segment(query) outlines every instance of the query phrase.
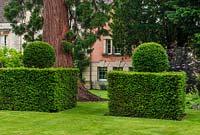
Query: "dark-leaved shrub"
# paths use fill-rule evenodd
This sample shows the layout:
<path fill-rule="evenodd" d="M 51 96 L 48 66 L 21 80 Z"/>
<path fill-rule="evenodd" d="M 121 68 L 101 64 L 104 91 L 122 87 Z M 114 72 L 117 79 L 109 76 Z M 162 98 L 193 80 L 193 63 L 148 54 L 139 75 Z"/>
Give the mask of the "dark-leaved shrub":
<path fill-rule="evenodd" d="M 150 43 L 144 43 L 137 47 L 135 51 L 133 53 L 132 60 L 134 71 L 141 72 L 162 72 L 168 70 L 169 66 L 169 62 L 168 57 L 166 51 L 160 44 L 152 42 L 148 42 Z"/>
<path fill-rule="evenodd" d="M 24 64 L 26 67 L 43 68 L 48 68 L 53 66 L 55 62 L 56 59 L 55 52 L 52 46 L 51 46 L 47 43 L 40 41 L 35 41 L 30 43 L 25 47 L 23 59 Z"/>

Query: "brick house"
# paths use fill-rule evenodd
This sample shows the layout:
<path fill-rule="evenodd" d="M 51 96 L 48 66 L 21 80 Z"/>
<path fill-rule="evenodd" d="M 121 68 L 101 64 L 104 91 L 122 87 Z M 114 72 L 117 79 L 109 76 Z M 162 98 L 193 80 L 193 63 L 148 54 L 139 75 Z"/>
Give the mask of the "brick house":
<path fill-rule="evenodd" d="M 3 13 L 4 15 L 4 8 L 8 1 L 9 0 L 0 0 L 0 48 L 3 45 L 5 45 L 10 48 L 14 48 L 21 51 L 22 47 L 21 48 L 22 42 L 23 42 L 21 37 L 17 36 L 13 33 L 12 34 L 10 23 L 8 23 L 8 21 L 4 18 Z"/>
<path fill-rule="evenodd" d="M 100 40 L 97 40 L 93 46 L 93 51 L 90 55 L 90 59 L 91 63 L 89 67 L 87 67 L 83 73 L 83 76 L 85 80 L 85 84 L 86 88 L 91 89 L 102 89 L 107 83 L 106 75 L 108 71 L 115 70 L 119 70 L 128 71 L 132 69 L 132 61 L 130 57 L 131 56 L 121 56 L 119 47 L 118 49 L 113 46 L 112 38 L 109 36 L 101 36 Z M 107 25 L 106 27 L 109 29 Z"/>

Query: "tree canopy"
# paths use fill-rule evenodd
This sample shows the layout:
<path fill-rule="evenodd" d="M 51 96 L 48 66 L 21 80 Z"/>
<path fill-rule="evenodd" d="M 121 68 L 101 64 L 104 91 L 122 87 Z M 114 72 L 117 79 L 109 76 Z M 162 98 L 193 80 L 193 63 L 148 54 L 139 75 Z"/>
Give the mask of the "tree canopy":
<path fill-rule="evenodd" d="M 200 1 L 194 0 L 189 0 L 191 1 L 185 0 L 171 0 L 171 12 L 170 10 L 167 14 L 168 19 L 175 25 L 176 32 L 176 36 L 177 44 L 180 46 L 187 46 L 191 44 L 191 39 L 195 37 L 193 36 L 197 33 L 200 33 Z"/>
<path fill-rule="evenodd" d="M 166 6 L 165 5 L 166 0 L 161 0 L 157 1 L 153 0 L 148 1 L 142 0 L 122 0 L 124 1 L 115 0 L 114 3 L 115 3 L 113 8 L 114 10 L 112 15 L 111 16 L 113 20 L 113 21 L 110 25 L 112 30 L 112 34 L 114 45 L 123 48 L 125 48 L 124 53 L 127 54 L 131 55 L 132 51 L 132 46 L 136 46 L 141 43 L 144 42 L 148 42 L 152 41 L 160 43 L 165 43 L 165 35 L 166 35 L 165 31 L 166 27 L 165 22 L 165 18 L 164 14 Z"/>
<path fill-rule="evenodd" d="M 5 7 L 4 11 L 4 15 L 9 22 L 10 22 L 12 27 L 12 31 L 17 35 L 22 36 L 22 35 L 24 36 L 24 40 L 28 42 L 31 41 L 37 40 L 40 38 L 40 34 L 37 32 L 42 29 L 43 24 L 42 17 L 42 13 L 41 15 L 43 2 L 42 0 L 10 0 L 8 4 Z"/>
<path fill-rule="evenodd" d="M 111 26 L 114 45 L 120 47 L 124 49 L 124 53 L 131 54 L 132 46 L 136 46 L 141 43 L 150 41 L 157 42 L 163 44 L 169 48 L 172 44 L 176 42 L 178 46 L 188 46 L 191 39 L 195 33 L 200 33 L 200 23 L 199 25 L 200 19 L 200 2 L 194 0 L 190 1 L 186 0 L 152 0 L 148 1 L 142 0 L 124 0 L 122 1 L 118 0 L 114 0 L 114 10 L 112 16 L 113 21 L 110 26 Z"/>

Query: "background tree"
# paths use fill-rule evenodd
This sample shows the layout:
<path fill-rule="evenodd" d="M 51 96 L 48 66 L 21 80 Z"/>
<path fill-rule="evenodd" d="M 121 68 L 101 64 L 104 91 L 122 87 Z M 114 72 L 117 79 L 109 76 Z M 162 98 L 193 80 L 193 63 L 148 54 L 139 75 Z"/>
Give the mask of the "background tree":
<path fill-rule="evenodd" d="M 66 32 L 69 31 L 69 20 L 68 16 L 67 7 L 65 0 L 43 0 L 44 4 L 43 15 L 44 22 L 43 29 L 43 41 L 47 42 L 53 46 L 55 50 L 56 54 L 56 62 L 55 67 L 73 67 L 73 65 L 72 52 L 70 51 L 67 53 L 65 53 L 62 45 L 61 44 L 62 40 L 64 40 Z"/>
<path fill-rule="evenodd" d="M 69 25 L 71 30 L 66 33 L 65 39 L 62 43 L 63 47 L 64 47 L 66 52 L 71 51 L 73 52 L 74 60 L 74 66 L 79 68 L 80 70 L 80 78 L 82 78 L 82 72 L 86 66 L 88 66 L 90 62 L 89 59 L 89 55 L 92 51 L 92 46 L 97 39 L 102 35 L 107 35 L 108 31 L 104 29 L 105 24 L 110 20 L 108 13 L 109 13 L 110 9 L 110 4 L 105 2 L 104 0 L 89 0 L 81 1 L 77 0 L 73 1 L 69 0 L 66 0 L 67 4 L 67 7 L 69 15 Z M 90 93 L 85 91 L 84 89 L 85 89 L 81 82 L 80 84 L 79 82 L 79 88 L 78 99 L 81 100 L 103 100 L 99 98 Z"/>
<path fill-rule="evenodd" d="M 123 52 L 121 53 L 131 55 L 132 51 L 132 47 L 135 46 L 139 45 L 140 43 L 153 41 L 156 42 L 163 44 L 167 43 L 166 38 L 166 30 L 167 28 L 164 13 L 165 15 L 165 8 L 167 8 L 166 4 L 165 4 L 167 0 L 158 0 L 160 1 L 154 0 L 147 1 L 143 0 L 124 0 L 122 1 L 118 0 L 114 0 L 113 12 L 111 15 L 113 21 L 110 25 L 112 30 L 112 34 L 114 46 L 116 46 L 122 48 Z"/>
<path fill-rule="evenodd" d="M 43 24 L 42 19 L 42 13 L 41 15 L 43 1 L 41 0 L 9 0 L 9 2 L 5 7 L 4 11 L 4 15 L 9 22 L 11 23 L 12 29 L 12 30 L 16 35 L 23 36 L 24 40 L 28 42 L 36 40 L 41 40 L 41 35 L 37 32 L 42 29 Z M 30 18 L 29 16 L 30 14 Z"/>
<path fill-rule="evenodd" d="M 108 31 L 104 29 L 105 24 L 110 20 L 109 16 L 109 12 L 111 7 L 111 5 L 103 0 L 86 0 L 81 2 L 76 0 L 76 1 L 67 0 L 67 7 L 69 15 L 69 17 L 70 31 L 66 34 L 65 38 L 66 40 L 62 42 L 66 52 L 70 50 L 73 52 L 74 66 L 80 69 L 80 78 L 82 78 L 82 73 L 85 68 L 85 67 L 89 66 L 90 62 L 89 55 L 92 51 L 92 46 L 98 38 L 102 35 L 108 35 Z"/>
<path fill-rule="evenodd" d="M 191 1 L 185 0 L 170 0 L 169 3 L 170 3 L 169 6 L 171 7 L 171 11 L 169 12 L 167 12 L 167 16 L 171 22 L 175 25 L 174 29 L 176 30 L 176 37 L 177 45 L 180 46 L 191 46 L 191 39 L 195 37 L 193 36 L 197 33 L 200 33 L 200 1 L 198 0 L 189 0 Z"/>
<path fill-rule="evenodd" d="M 190 88 L 197 84 L 196 77 L 197 74 L 200 73 L 199 66 L 200 68 L 200 63 L 198 59 L 197 59 L 199 55 L 198 54 L 199 49 L 198 40 L 198 33 L 200 33 L 200 1 L 194 0 L 186 1 L 188 0 L 171 0 L 169 1 L 169 5 L 171 9 L 168 13 L 167 11 L 167 16 L 169 20 L 174 26 L 175 39 L 176 43 L 174 46 L 181 47 L 183 51 L 180 52 L 181 56 L 176 56 L 173 58 L 171 58 L 171 61 L 175 61 L 176 62 L 172 65 L 174 66 L 175 64 L 175 70 L 182 70 L 187 72 L 188 78 L 188 88 Z"/>
<path fill-rule="evenodd" d="M 194 53 L 197 58 L 200 59 L 200 33 L 196 33 L 194 36 L 194 38 L 192 40 L 192 44 L 194 48 Z"/>

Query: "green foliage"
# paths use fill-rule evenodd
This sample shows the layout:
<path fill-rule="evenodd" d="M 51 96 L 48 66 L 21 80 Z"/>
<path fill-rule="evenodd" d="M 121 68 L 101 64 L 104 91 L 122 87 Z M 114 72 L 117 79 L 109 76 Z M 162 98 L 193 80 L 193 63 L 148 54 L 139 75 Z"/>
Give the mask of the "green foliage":
<path fill-rule="evenodd" d="M 107 99 L 108 99 L 108 95 L 107 90 L 103 89 L 105 90 L 101 89 L 103 90 L 89 90 L 90 93 L 91 91 L 91 93 L 96 95 L 102 98 Z"/>
<path fill-rule="evenodd" d="M 182 121 L 158 120 L 153 119 L 135 118 L 117 117 L 103 116 L 108 110 L 107 106 L 107 102 L 78 102 L 78 106 L 76 108 L 64 111 L 60 113 L 48 113 L 28 112 L 24 112 L 18 111 L 14 112 L 10 111 L 0 111 L 0 133 L 3 135 L 50 135 L 98 135 L 159 135 L 199 135 L 200 115 L 200 111 L 194 111 L 190 109 L 187 109 L 187 114 Z M 101 93 L 105 91 L 98 91 L 98 94 L 103 94 Z"/>
<path fill-rule="evenodd" d="M 23 36 L 25 40 L 25 41 L 29 42 L 38 39 L 38 35 L 39 37 L 38 31 L 42 29 L 43 24 L 42 13 L 41 14 L 43 2 L 42 0 L 29 0 L 31 1 L 23 0 L 9 0 L 8 4 L 5 7 L 4 11 L 4 15 L 6 18 L 11 24 L 13 32 L 17 35 Z M 30 13 L 30 17 L 28 21 L 27 17 L 27 13 Z"/>
<path fill-rule="evenodd" d="M 65 52 L 68 53 L 69 51 L 73 52 L 74 67 L 79 68 L 80 72 L 79 76 L 83 81 L 82 73 L 85 68 L 89 66 L 90 62 L 88 53 L 89 55 L 92 51 L 91 47 L 97 39 L 97 36 L 95 34 L 91 33 L 82 33 L 81 38 L 80 36 L 76 36 L 74 32 L 70 31 L 66 34 L 67 41 L 62 41 L 62 44 Z M 73 38 L 76 37 L 75 39 Z"/>
<path fill-rule="evenodd" d="M 108 74 L 108 79 L 109 87 L 108 85 L 109 105 L 109 111 L 110 115 L 123 116 L 128 116 L 145 117 L 149 118 L 170 119 L 178 119 L 184 113 L 185 107 L 185 98 L 186 78 L 186 74 L 183 72 L 176 73 L 174 72 L 152 73 L 140 72 L 129 72 L 117 71 L 113 71 Z"/>
<path fill-rule="evenodd" d="M 181 46 L 189 46 L 190 44 L 190 42 L 189 42 L 194 35 L 195 33 L 199 33 L 200 31 L 200 27 L 199 23 L 200 19 L 200 2 L 196 0 L 189 0 L 191 1 L 185 0 L 170 0 L 172 4 L 169 4 L 169 7 L 171 7 L 171 10 L 166 13 L 169 20 L 171 22 L 175 25 L 174 30 L 175 30 L 174 32 L 176 35 L 176 40 L 178 45 Z"/>
<path fill-rule="evenodd" d="M 155 1 L 155 0 L 121 0 L 114 0 L 115 5 L 114 3 L 113 10 L 115 11 L 111 14 L 112 20 L 110 26 L 112 30 L 113 44 L 118 47 L 122 48 L 123 54 L 126 54 L 131 55 L 132 53 L 132 47 L 144 42 L 152 42 L 150 41 L 161 43 L 165 45 L 166 44 L 167 46 L 166 39 L 166 34 L 167 34 L 166 30 L 167 28 L 165 19 L 164 14 L 166 6 L 166 1 L 168 0 L 160 0 L 156 2 Z"/>
<path fill-rule="evenodd" d="M 69 8 L 68 9 L 71 17 L 75 19 L 72 20 L 76 23 L 70 24 L 73 26 L 72 29 L 73 30 L 85 33 L 86 32 L 92 33 L 91 30 L 92 30 L 96 29 L 96 35 L 97 33 L 100 35 L 104 33 L 105 28 L 103 27 L 110 19 L 109 15 L 108 14 L 110 10 L 110 4 L 106 4 L 104 0 L 100 0 L 96 1 L 90 0 L 78 1 L 66 0 L 66 3 Z M 75 6 L 76 8 L 76 9 L 74 8 Z M 79 24 L 79 26 L 76 25 Z M 90 31 L 86 31 L 89 30 L 90 30 Z"/>
<path fill-rule="evenodd" d="M 107 90 L 108 84 L 105 82 L 100 82 L 99 85 L 100 90 Z"/>
<path fill-rule="evenodd" d="M 63 41 L 64 49 L 66 53 L 70 51 L 74 52 L 73 53 L 74 66 L 80 69 L 80 77 L 83 81 L 82 73 L 85 68 L 89 66 L 90 62 L 89 58 L 89 54 L 93 51 L 92 46 L 100 36 L 104 35 L 108 35 L 108 31 L 104 27 L 110 19 L 108 12 L 109 13 L 111 5 L 110 4 L 106 4 L 104 0 L 93 1 L 89 0 L 79 1 L 70 0 L 66 0 L 66 3 L 68 8 L 69 16 L 70 31 L 67 32 L 66 37 L 66 41 Z M 75 23 L 70 23 L 73 22 Z"/>
<path fill-rule="evenodd" d="M 77 70 L 75 69 L 34 69 L 19 68 L 15 69 L 0 69 L 0 109 L 3 110 L 29 111 L 36 111 L 55 112 L 60 111 L 74 107 L 76 105 L 77 83 Z"/>
<path fill-rule="evenodd" d="M 197 88 L 196 87 L 193 89 L 188 93 L 187 92 L 186 99 L 186 107 L 190 109 L 200 110 L 200 98 L 199 93 Z"/>
<path fill-rule="evenodd" d="M 25 66 L 27 67 L 44 68 L 48 68 L 53 66 L 55 62 L 55 52 L 52 46 L 51 46 L 47 43 L 39 41 L 34 41 L 36 42 L 32 42 L 27 45 L 24 51 L 23 61 Z"/>
<path fill-rule="evenodd" d="M 194 36 L 193 40 L 192 41 L 193 46 L 194 50 L 195 57 L 196 56 L 199 60 L 200 56 L 200 33 L 196 33 Z"/>
<path fill-rule="evenodd" d="M 23 65 L 22 57 L 22 53 L 21 52 L 17 52 L 15 49 L 11 48 L 10 49 L 5 46 L 3 46 L 0 50 L 0 68 L 16 67 L 22 67 Z"/>
<path fill-rule="evenodd" d="M 86 67 L 88 67 L 90 63 L 90 60 L 89 55 L 92 51 L 92 46 L 95 42 L 97 40 L 97 36 L 91 33 L 91 34 L 88 33 L 83 35 L 83 39 L 79 37 L 80 38 L 77 38 L 74 42 L 74 49 L 73 53 L 74 63 L 75 67 L 79 68 L 81 75 L 80 73 L 80 78 L 82 78 L 82 73 Z"/>
<path fill-rule="evenodd" d="M 159 44 L 152 42 L 148 42 L 150 43 L 144 43 L 137 47 L 133 53 L 132 60 L 134 62 L 132 62 L 134 70 L 134 71 L 141 72 L 162 72 L 168 70 L 169 66 L 169 62 L 167 54 L 165 49 Z"/>
<path fill-rule="evenodd" d="M 200 33 L 200 27 L 199 23 L 200 19 L 200 2 L 196 0 L 161 0 L 157 1 L 153 0 L 114 0 L 113 12 L 111 15 L 113 21 L 110 25 L 112 30 L 113 44 L 118 47 L 122 48 L 124 52 L 122 53 L 131 55 L 132 47 L 144 42 L 157 42 L 169 47 L 170 49 L 175 42 L 179 46 L 189 46 L 190 44 L 191 37 L 193 37 L 195 33 Z"/>

